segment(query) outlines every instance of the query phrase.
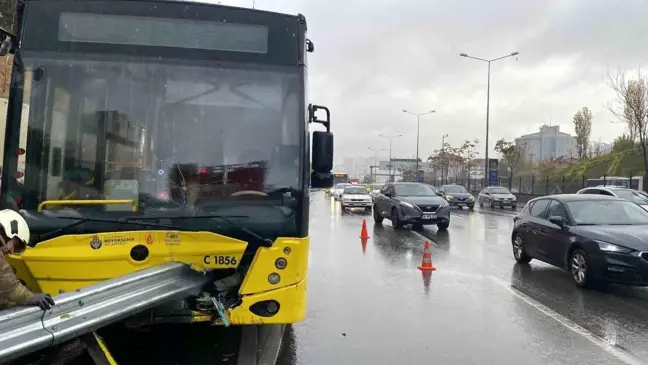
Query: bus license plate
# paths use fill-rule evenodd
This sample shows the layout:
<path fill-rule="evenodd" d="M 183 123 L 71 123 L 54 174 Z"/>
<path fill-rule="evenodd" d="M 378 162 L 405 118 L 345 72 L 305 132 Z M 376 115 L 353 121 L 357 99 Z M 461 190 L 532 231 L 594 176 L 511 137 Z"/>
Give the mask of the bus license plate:
<path fill-rule="evenodd" d="M 426 220 L 429 219 L 436 219 L 436 215 L 434 214 L 423 214 L 422 217 L 422 219 Z"/>

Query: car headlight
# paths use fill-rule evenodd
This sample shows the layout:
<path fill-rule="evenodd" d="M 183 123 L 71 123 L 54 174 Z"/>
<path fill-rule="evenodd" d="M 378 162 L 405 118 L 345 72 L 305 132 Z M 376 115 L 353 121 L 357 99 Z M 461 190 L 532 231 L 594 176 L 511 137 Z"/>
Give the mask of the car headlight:
<path fill-rule="evenodd" d="M 626 253 L 633 251 L 634 250 L 625 247 L 609 243 L 610 242 L 600 241 L 596 241 L 598 245 L 600 250 L 607 252 Z"/>
<path fill-rule="evenodd" d="M 401 201 L 400 204 L 407 207 L 412 208 L 413 208 L 415 207 L 411 204 L 407 202 Z"/>
<path fill-rule="evenodd" d="M 474 200 L 474 196 L 470 195 L 469 198 L 470 200 Z"/>
<path fill-rule="evenodd" d="M 453 198 L 453 196 L 449 195 L 447 195 L 445 196 L 446 200 L 452 200 Z"/>

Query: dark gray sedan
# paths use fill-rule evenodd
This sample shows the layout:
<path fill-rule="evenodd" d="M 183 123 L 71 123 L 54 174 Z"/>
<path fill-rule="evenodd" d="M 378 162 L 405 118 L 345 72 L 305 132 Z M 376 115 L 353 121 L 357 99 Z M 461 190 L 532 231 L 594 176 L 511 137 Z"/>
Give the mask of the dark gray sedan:
<path fill-rule="evenodd" d="M 440 195 L 447 201 L 450 206 L 456 206 L 460 208 L 467 207 L 472 210 L 474 208 L 475 202 L 474 196 L 463 186 L 454 184 L 449 185 L 444 185 L 439 188 Z"/>
<path fill-rule="evenodd" d="M 391 220 L 393 227 L 398 229 L 407 224 L 411 224 L 414 229 L 421 229 L 425 225 L 437 225 L 439 230 L 444 230 L 448 228 L 450 223 L 450 208 L 446 200 L 438 196 L 436 191 L 426 184 L 418 183 L 388 183 L 382 187 L 380 194 L 374 199 L 373 213 L 375 223 L 381 223 L 386 218 Z"/>

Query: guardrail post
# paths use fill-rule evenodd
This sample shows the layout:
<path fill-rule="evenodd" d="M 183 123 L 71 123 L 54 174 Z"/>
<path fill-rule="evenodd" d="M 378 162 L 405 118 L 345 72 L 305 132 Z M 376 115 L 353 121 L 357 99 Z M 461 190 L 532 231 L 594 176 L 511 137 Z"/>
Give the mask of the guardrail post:
<path fill-rule="evenodd" d="M 531 193 L 532 195 L 535 194 L 535 175 L 532 175 L 531 189 Z"/>
<path fill-rule="evenodd" d="M 562 178 L 562 185 L 561 192 L 564 193 L 565 193 L 565 175 L 563 175 Z"/>
<path fill-rule="evenodd" d="M 547 176 L 546 179 L 546 186 L 545 195 L 549 195 L 549 176 Z"/>

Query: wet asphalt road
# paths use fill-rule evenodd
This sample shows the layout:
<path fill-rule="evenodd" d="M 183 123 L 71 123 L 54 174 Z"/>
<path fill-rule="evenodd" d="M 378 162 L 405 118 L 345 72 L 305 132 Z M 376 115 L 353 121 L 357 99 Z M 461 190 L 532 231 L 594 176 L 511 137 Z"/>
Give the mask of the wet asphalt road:
<path fill-rule="evenodd" d="M 434 226 L 416 234 L 409 229 L 394 230 L 386 219 L 382 225 L 375 225 L 370 214 L 340 212 L 339 204 L 317 192 L 312 198 L 310 235 L 311 241 L 308 310 L 307 319 L 287 330 L 279 365 L 354 364 L 410 364 L 433 362 L 449 364 L 643 364 L 648 358 L 648 289 L 613 286 L 600 290 L 582 290 L 575 287 L 568 273 L 533 260 L 530 265 L 516 265 L 512 255 L 510 240 L 513 212 L 498 210 L 454 211 L 448 233 L 439 233 Z M 421 262 L 425 239 L 430 240 L 434 264 L 437 268 L 427 282 L 417 267 Z M 366 219 L 371 238 L 364 248 L 359 238 L 362 219 Z"/>

